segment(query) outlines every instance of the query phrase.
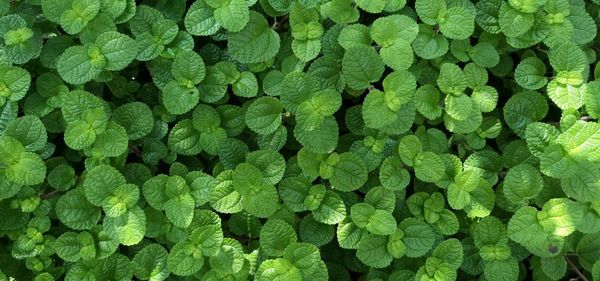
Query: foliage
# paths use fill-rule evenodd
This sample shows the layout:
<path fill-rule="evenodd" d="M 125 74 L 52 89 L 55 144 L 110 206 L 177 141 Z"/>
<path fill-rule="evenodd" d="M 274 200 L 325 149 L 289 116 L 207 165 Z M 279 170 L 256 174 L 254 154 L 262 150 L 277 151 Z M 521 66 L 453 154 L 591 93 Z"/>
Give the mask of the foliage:
<path fill-rule="evenodd" d="M 597 35 L 600 8 L 597 0 L 37 0 L 0 0 L 0 280 L 250 280 L 265 281 L 338 280 L 441 281 L 464 280 L 600 280 L 600 90 Z"/>

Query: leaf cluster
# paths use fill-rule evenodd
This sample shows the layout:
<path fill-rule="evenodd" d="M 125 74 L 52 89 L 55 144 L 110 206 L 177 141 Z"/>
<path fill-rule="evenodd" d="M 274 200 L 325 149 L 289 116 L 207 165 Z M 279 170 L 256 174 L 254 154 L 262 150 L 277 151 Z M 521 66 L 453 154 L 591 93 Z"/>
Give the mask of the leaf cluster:
<path fill-rule="evenodd" d="M 153 280 L 305 281 L 338 280 L 386 281 L 523 280 L 600 280 L 600 76 L 597 28 L 600 17 L 600 0 L 50 0 L 0 0 L 0 280 Z"/>

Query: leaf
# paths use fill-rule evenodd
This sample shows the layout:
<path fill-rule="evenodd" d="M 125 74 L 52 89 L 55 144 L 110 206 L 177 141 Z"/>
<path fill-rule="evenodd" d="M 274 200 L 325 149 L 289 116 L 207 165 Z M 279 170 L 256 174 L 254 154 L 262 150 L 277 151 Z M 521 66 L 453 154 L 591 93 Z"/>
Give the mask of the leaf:
<path fill-rule="evenodd" d="M 435 240 L 435 234 L 433 230 L 430 225 L 423 221 L 412 218 L 408 218 L 400 222 L 398 226 L 404 232 L 404 236 L 403 241 L 406 245 L 406 250 L 405 255 L 409 257 L 419 257 L 423 256 L 429 252 L 433 247 Z"/>
<path fill-rule="evenodd" d="M 203 1 L 195 1 L 190 7 L 187 12 L 184 19 L 184 23 L 187 31 L 191 34 L 197 36 L 204 36 L 211 35 L 217 32 L 221 26 L 214 17 L 214 13 L 212 9 Z"/>
<path fill-rule="evenodd" d="M 204 62 L 200 56 L 196 52 L 192 51 L 184 50 L 180 50 L 177 54 L 173 62 L 172 68 L 171 72 L 172 72 L 174 78 L 180 83 L 186 85 L 190 84 L 195 85 L 201 82 L 204 78 L 206 74 Z"/>
<path fill-rule="evenodd" d="M 520 12 L 507 3 L 505 1 L 500 8 L 498 18 L 498 22 L 501 30 L 506 36 L 511 37 L 516 37 L 524 34 L 532 28 L 534 23 L 534 17 L 532 14 L 524 13 Z"/>
<path fill-rule="evenodd" d="M 216 22 L 218 22 L 223 27 L 231 32 L 237 32 L 243 29 L 249 20 L 249 13 L 248 6 L 245 0 L 231 0 L 224 6 L 222 6 L 214 10 L 214 14 L 213 16 Z"/>
<path fill-rule="evenodd" d="M 82 84 L 90 81 L 99 75 L 106 64 L 106 59 L 98 48 L 81 46 L 74 46 L 65 50 L 63 54 L 58 58 L 57 65 L 57 69 L 62 79 L 71 84 Z"/>
<path fill-rule="evenodd" d="M 519 135 L 524 135 L 527 125 L 541 120 L 547 114 L 548 108 L 547 102 L 545 100 L 538 92 L 523 92 L 515 95 L 510 98 L 504 107 L 504 117 L 509 127 Z"/>
<path fill-rule="evenodd" d="M 437 20 L 439 24 L 440 30 L 446 37 L 451 39 L 460 40 L 465 39 L 472 35 L 474 29 L 474 25 L 475 15 L 469 12 L 467 8 L 461 7 L 452 7 L 447 10 L 437 15 Z"/>
<path fill-rule="evenodd" d="M 519 274 L 519 269 L 518 262 L 514 259 L 510 258 L 510 259 L 499 261 L 493 261 L 486 264 L 484 271 L 484 275 L 488 277 L 485 278 L 498 278 L 498 280 L 514 280 L 518 278 Z"/>
<path fill-rule="evenodd" d="M 368 177 L 367 174 L 367 169 L 364 161 L 354 154 L 352 153 L 343 153 L 339 155 L 339 162 L 333 166 L 333 173 L 330 179 L 333 188 L 342 191 L 347 192 L 355 190 L 359 188 L 366 183 Z"/>
<path fill-rule="evenodd" d="M 386 99 L 385 93 L 375 89 L 369 92 L 364 101 L 362 108 L 362 115 L 366 126 L 376 129 L 381 128 L 385 126 L 390 124 L 396 120 L 396 112 L 390 109 L 387 104 Z"/>
<path fill-rule="evenodd" d="M 381 59 L 373 48 L 368 46 L 356 46 L 349 48 L 345 53 L 342 62 L 342 70 L 344 78 L 348 86 L 353 89 L 360 90 L 368 88 L 371 83 L 380 80 L 384 70 L 384 65 Z"/>
<path fill-rule="evenodd" d="M 473 109 L 473 100 L 467 95 L 462 94 L 457 96 L 451 95 L 447 95 L 445 99 L 446 113 L 452 118 L 460 121 L 464 120 L 470 116 Z"/>
<path fill-rule="evenodd" d="M 195 206 L 195 202 L 191 195 L 187 194 L 184 194 L 166 201 L 163 208 L 164 208 L 167 218 L 176 226 L 180 227 L 185 228 L 190 224 L 193 218 L 193 211 Z"/>
<path fill-rule="evenodd" d="M 192 244 L 186 241 L 182 241 L 174 245 L 168 255 L 167 260 L 167 267 L 169 271 L 176 275 L 183 276 L 188 276 L 193 274 L 197 272 L 201 269 L 204 264 L 204 257 L 200 255 L 193 255 L 196 251 L 196 247 Z"/>
<path fill-rule="evenodd" d="M 281 124 L 283 107 L 278 99 L 270 97 L 263 97 L 256 100 L 248 109 L 245 116 L 246 125 L 255 132 L 261 134 L 269 134 L 275 132 L 280 125 Z"/>
<path fill-rule="evenodd" d="M 542 190 L 544 183 L 539 171 L 529 164 L 520 164 L 510 169 L 505 178 L 503 188 L 504 193 L 507 199 L 515 203 L 523 202 L 525 200 L 534 198 Z"/>
<path fill-rule="evenodd" d="M 304 130 L 297 126 L 294 129 L 294 136 L 298 142 L 302 144 L 307 149 L 317 153 L 328 153 L 334 150 L 338 142 L 339 132 L 339 128 L 337 123 L 333 117 L 326 117 L 321 125 L 313 130 Z"/>
<path fill-rule="evenodd" d="M 379 177 L 381 184 L 384 188 L 396 191 L 400 191 L 407 187 L 409 183 L 410 177 L 409 173 L 406 169 L 402 168 L 401 160 L 397 157 L 392 156 L 385 159 L 381 165 L 379 172 Z"/>
<path fill-rule="evenodd" d="M 162 90 L 161 96 L 164 106 L 169 113 L 176 115 L 178 115 L 186 113 L 193 109 L 199 102 L 199 90 L 192 85 L 190 86 L 186 86 L 179 84 L 175 81 L 170 81 Z"/>
<path fill-rule="evenodd" d="M 232 85 L 232 89 L 234 93 L 238 96 L 243 97 L 255 97 L 258 92 L 258 83 L 256 77 L 253 73 L 246 71 L 240 73 L 240 78 Z"/>
<path fill-rule="evenodd" d="M 1 92 L 0 105 L 10 104 L 6 101 L 18 101 L 25 97 L 26 94 L 30 87 L 31 81 L 31 76 L 29 72 L 22 68 L 9 66 L 1 66 L 0 70 L 4 74 L 0 78 L 0 85 L 3 85 Z"/>
<path fill-rule="evenodd" d="M 544 230 L 553 235 L 562 236 L 568 236 L 575 230 L 575 226 L 581 222 L 583 215 L 581 208 L 575 202 L 562 198 L 555 198 L 546 202 L 537 217 L 540 225 Z"/>
<path fill-rule="evenodd" d="M 424 0 L 419 0 L 415 2 L 415 7 L 417 14 L 421 20 L 425 23 L 429 25 L 433 25 L 437 23 L 437 18 L 439 14 L 446 11 L 446 2 L 439 0 L 430 1 Z"/>
<path fill-rule="evenodd" d="M 565 149 L 569 156 L 575 159 L 586 159 L 590 161 L 598 161 L 600 158 L 600 154 L 597 150 L 592 148 L 597 146 L 600 141 L 600 125 L 593 122 L 583 122 L 579 121 L 565 131 L 559 136 L 558 141 L 563 147 Z"/>
<path fill-rule="evenodd" d="M 249 22 L 242 30 L 236 33 L 232 33 L 228 38 L 228 48 L 230 53 L 233 58 L 243 63 L 257 63 L 266 61 L 273 58 L 279 50 L 280 44 L 280 39 L 278 34 L 268 27 L 267 23 L 263 16 L 255 12 L 250 12 Z"/>
<path fill-rule="evenodd" d="M 117 32 L 110 31 L 101 34 L 96 38 L 95 44 L 99 49 L 106 62 L 104 69 L 111 71 L 116 71 L 124 69 L 128 65 L 136 58 L 138 49 L 134 48 L 135 41 L 128 36 Z"/>
<path fill-rule="evenodd" d="M 545 76 L 546 74 L 546 66 L 539 58 L 535 57 L 530 57 L 521 61 L 517 66 L 515 70 L 515 81 L 522 87 L 526 89 L 532 90 L 536 90 L 541 88 L 547 84 L 548 80 Z"/>
<path fill-rule="evenodd" d="M 168 252 L 164 247 L 158 244 L 148 244 L 136 253 L 132 260 L 131 264 L 134 275 L 139 279 L 146 280 L 152 277 L 153 280 L 163 280 L 168 277 L 170 273 L 167 268 L 167 262 Z"/>
<path fill-rule="evenodd" d="M 267 260 L 261 263 L 257 271 L 255 279 L 258 281 L 289 280 L 292 281 L 298 281 L 303 280 L 302 275 L 299 269 L 292 265 L 287 259 L 279 258 L 272 260 Z"/>
<path fill-rule="evenodd" d="M 100 209 L 90 204 L 84 196 L 82 190 L 72 190 L 59 198 L 56 207 L 56 214 L 61 222 L 70 228 L 77 230 L 83 230 L 90 229 L 96 225 L 100 218 L 101 213 Z"/>
<path fill-rule="evenodd" d="M 106 231 L 115 237 L 119 243 L 128 246 L 135 245 L 142 241 L 142 240 L 146 234 L 147 222 L 146 216 L 142 209 L 138 207 L 136 207 L 117 217 L 106 217 L 104 220 L 103 225 Z"/>
<path fill-rule="evenodd" d="M 383 236 L 371 235 L 366 235 L 360 240 L 356 254 L 359 260 L 369 266 L 375 268 L 385 268 L 392 262 L 393 258 L 387 251 L 387 238 Z"/>
<path fill-rule="evenodd" d="M 150 133 L 154 126 L 154 117 L 149 106 L 140 102 L 133 102 L 119 106 L 114 112 L 114 120 L 126 130 L 129 140 L 136 140 L 142 138 Z"/>
<path fill-rule="evenodd" d="M 284 221 L 279 219 L 271 219 L 266 222 L 261 229 L 260 237 L 260 241 L 261 247 L 269 256 L 283 256 L 285 248 L 292 243 L 296 242 L 297 238 L 296 233 L 290 225 Z"/>
<path fill-rule="evenodd" d="M 417 36 L 419 30 L 418 26 L 414 20 L 407 16 L 401 15 L 392 15 L 390 16 L 377 18 L 373 23 L 371 27 L 371 36 L 376 43 L 382 47 L 388 47 L 393 45 L 405 43 L 405 45 L 412 43 Z"/>
<path fill-rule="evenodd" d="M 445 166 L 443 160 L 436 154 L 432 152 L 422 152 L 418 154 L 414 167 L 415 171 L 415 176 L 420 180 L 426 182 L 435 182 L 441 179 L 445 170 Z"/>

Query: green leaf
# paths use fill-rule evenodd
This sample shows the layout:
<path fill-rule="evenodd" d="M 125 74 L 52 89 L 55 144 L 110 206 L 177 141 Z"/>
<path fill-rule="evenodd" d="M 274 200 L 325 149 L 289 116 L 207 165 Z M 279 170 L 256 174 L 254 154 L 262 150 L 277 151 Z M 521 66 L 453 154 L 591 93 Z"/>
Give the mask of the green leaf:
<path fill-rule="evenodd" d="M 508 126 L 516 133 L 522 137 L 525 132 L 525 130 L 529 124 L 539 121 L 546 116 L 548 110 L 548 106 L 546 101 L 542 95 L 536 92 L 521 92 L 511 97 L 507 102 L 503 110 L 504 114 L 504 118 L 506 121 Z"/>
<path fill-rule="evenodd" d="M 270 97 L 261 97 L 251 104 L 246 112 L 245 119 L 246 125 L 253 131 L 259 134 L 269 134 L 275 132 L 281 124 L 283 107 L 278 99 Z"/>
<path fill-rule="evenodd" d="M 305 243 L 294 243 L 286 248 L 284 254 L 284 258 L 291 262 L 292 264 L 300 270 L 303 276 L 308 277 L 315 278 L 319 280 L 323 280 L 327 279 L 327 271 L 324 263 L 321 259 L 319 249 L 315 246 L 311 244 Z M 325 278 L 320 278 L 322 276 Z"/>
<path fill-rule="evenodd" d="M 368 173 L 366 166 L 363 160 L 351 152 L 346 153 L 339 154 L 339 162 L 334 165 L 333 169 L 333 173 L 330 179 L 333 188 L 345 192 L 356 190 L 366 183 L 368 177 L 367 173 Z"/>
<path fill-rule="evenodd" d="M 356 0 L 356 5 L 360 8 L 369 13 L 378 13 L 382 12 L 386 5 L 386 0 L 376 0 L 372 1 L 366 0 Z"/>
<path fill-rule="evenodd" d="M 63 224 L 70 228 L 77 230 L 83 230 L 90 229 L 96 225 L 99 220 L 101 215 L 100 208 L 96 207 L 89 203 L 81 190 L 75 189 L 77 190 L 72 190 L 60 197 L 56 206 L 56 215 Z"/>
<path fill-rule="evenodd" d="M 567 236 L 574 232 L 576 226 L 582 221 L 583 215 L 582 211 L 579 205 L 573 201 L 563 198 L 554 198 L 545 203 L 541 211 L 537 213 L 537 218 L 541 227 L 550 234 L 558 236 Z"/>
<path fill-rule="evenodd" d="M 256 273 L 255 279 L 258 281 L 269 281 L 280 280 L 299 281 L 303 280 L 302 274 L 299 269 L 294 266 L 291 262 L 286 259 L 279 258 L 272 260 L 266 260 L 261 263 Z"/>
<path fill-rule="evenodd" d="M 136 58 L 137 54 L 137 49 L 133 47 L 135 45 L 135 41 L 128 36 L 117 32 L 110 31 L 101 34 L 96 38 L 95 44 L 100 50 L 101 54 L 106 61 L 104 68 L 105 70 L 114 71 L 122 70 Z M 89 57 L 93 60 L 95 58 Z"/>
<path fill-rule="evenodd" d="M 419 29 L 415 21 L 410 17 L 402 15 L 392 15 L 390 16 L 377 18 L 372 24 L 370 34 L 374 41 L 381 47 L 388 47 L 393 45 L 405 43 L 405 45 L 412 43 L 417 36 Z"/>
<path fill-rule="evenodd" d="M 66 128 L 64 138 L 65 138 L 65 142 L 70 148 L 75 149 L 81 149 L 89 147 L 96 141 L 96 133 L 90 125 L 84 121 L 76 121 Z"/>
<path fill-rule="evenodd" d="M 190 224 L 193 218 L 193 211 L 195 206 L 195 202 L 192 196 L 188 194 L 185 194 L 172 198 L 165 202 L 164 207 L 165 212 L 167 217 L 175 226 L 185 228 Z"/>
<path fill-rule="evenodd" d="M 567 263 L 564 257 L 560 256 L 549 258 L 541 258 L 541 264 L 542 270 L 545 274 L 553 279 L 558 280 L 564 277 L 566 273 L 567 269 Z"/>
<path fill-rule="evenodd" d="M 563 147 L 565 149 L 569 156 L 577 160 L 584 159 L 591 161 L 596 161 L 600 160 L 600 154 L 596 148 L 600 143 L 600 124 L 592 122 L 588 122 L 578 121 L 560 135 L 558 141 Z"/>
<path fill-rule="evenodd" d="M 0 105 L 8 104 L 7 101 L 18 101 L 25 97 L 30 87 L 31 81 L 31 76 L 27 70 L 18 67 L 8 66 L 0 66 L 0 70 L 3 74 L 0 78 Z"/>
<path fill-rule="evenodd" d="M 128 246 L 135 245 L 141 242 L 146 234 L 147 220 L 145 213 L 141 208 L 136 206 L 120 216 L 112 217 L 109 216 L 104 219 L 103 224 L 106 232 L 115 237 L 116 240 L 121 244 Z"/>
<path fill-rule="evenodd" d="M 216 8 L 213 16 L 216 22 L 220 24 L 224 28 L 231 32 L 237 32 L 242 30 L 249 20 L 249 11 L 248 6 L 245 0 L 230 0 L 226 5 Z"/>
<path fill-rule="evenodd" d="M 272 256 L 281 256 L 284 254 L 285 248 L 297 240 L 296 233 L 290 224 L 280 219 L 270 219 L 262 226 L 260 233 L 260 241 L 261 249 L 263 249 L 267 255 Z"/>
<path fill-rule="evenodd" d="M 141 280 L 165 280 L 170 274 L 167 268 L 167 264 L 168 252 L 164 247 L 158 244 L 148 244 L 136 253 L 132 260 L 131 265 L 134 275 Z"/>
<path fill-rule="evenodd" d="M 405 255 L 408 257 L 420 257 L 425 255 L 432 249 L 436 239 L 436 234 L 430 225 L 423 221 L 415 218 L 408 218 L 400 222 L 398 226 L 403 231 L 404 235 L 403 241 L 406 245 L 406 250 Z"/>
<path fill-rule="evenodd" d="M 526 89 L 532 90 L 536 90 L 541 88 L 547 84 L 548 80 L 545 76 L 546 74 L 546 66 L 539 58 L 535 57 L 528 57 L 520 62 L 517 66 L 515 70 L 515 81 L 522 87 Z"/>
<path fill-rule="evenodd" d="M 12 137 L 19 141 L 24 146 L 25 150 L 32 152 L 42 149 L 46 144 L 47 140 L 47 133 L 44 125 L 39 118 L 31 115 L 27 115 L 22 117 L 15 119 L 8 123 L 4 132 L 4 135 Z"/>
<path fill-rule="evenodd" d="M 164 106 L 169 113 L 176 115 L 178 115 L 186 113 L 193 109 L 199 102 L 199 90 L 192 85 L 182 85 L 174 81 L 170 81 L 162 90 L 161 95 Z"/>
<path fill-rule="evenodd" d="M 376 89 L 369 92 L 364 101 L 362 108 L 362 115 L 366 126 L 371 128 L 378 129 L 382 128 L 392 123 L 396 120 L 396 111 L 391 110 L 388 106 L 385 93 Z"/>
<path fill-rule="evenodd" d="M 71 7 L 71 9 L 64 11 L 60 17 L 60 23 L 62 27 L 67 33 L 71 34 L 75 34 L 80 32 L 98 13 L 100 9 L 101 5 L 100 0 L 80 0 L 74 2 Z"/>
<path fill-rule="evenodd" d="M 301 103 L 297 110 L 297 118 L 296 116 L 297 125 L 304 130 L 310 131 L 320 126 L 324 122 L 325 118 L 332 116 L 340 107 L 342 102 L 340 94 L 333 90 L 323 90 L 316 93 L 309 99 Z"/>
<path fill-rule="evenodd" d="M 173 63 L 171 71 L 175 79 L 180 83 L 184 85 L 195 85 L 200 83 L 204 78 L 206 74 L 204 62 L 200 56 L 196 52 L 192 51 L 184 50 L 180 50 L 176 55 Z"/>
<path fill-rule="evenodd" d="M 62 79 L 71 84 L 83 84 L 90 81 L 98 76 L 107 63 L 106 59 L 99 48 L 92 46 L 87 47 L 83 46 L 74 46 L 65 50 L 59 58 L 57 62 L 57 69 Z"/>
<path fill-rule="evenodd" d="M 408 135 L 401 138 L 398 144 L 398 152 L 401 159 L 405 164 L 411 167 L 415 165 L 415 161 L 422 149 L 422 145 L 418 137 L 414 135 Z"/>
<path fill-rule="evenodd" d="M 384 65 L 381 59 L 373 47 L 365 46 L 355 46 L 346 50 L 346 51 L 343 57 L 342 64 L 342 70 L 344 78 L 348 86 L 353 89 L 360 90 L 368 88 L 372 83 L 378 81 L 382 76 L 384 69 Z"/>
<path fill-rule="evenodd" d="M 228 38 L 228 47 L 230 55 L 235 59 L 243 63 L 255 63 L 264 62 L 273 58 L 279 50 L 280 44 L 280 40 L 279 36 L 274 30 L 270 29 L 265 18 L 257 12 L 250 12 L 249 22 L 242 30 L 236 33 L 232 33 Z"/>
<path fill-rule="evenodd" d="M 149 134 L 152 130 L 154 126 L 154 117 L 149 106 L 141 102 L 132 102 L 119 106 L 114 112 L 114 121 L 123 127 L 127 132 L 129 140 L 135 140 L 140 139 Z"/>
<path fill-rule="evenodd" d="M 174 245 L 168 255 L 167 260 L 167 267 L 169 271 L 176 275 L 183 276 L 189 276 L 199 271 L 203 267 L 204 263 L 204 257 L 196 252 L 197 248 L 192 244 L 186 241 L 182 241 Z"/>
<path fill-rule="evenodd" d="M 511 258 L 506 260 L 495 260 L 490 262 L 486 262 L 486 265 L 484 269 L 484 275 L 488 278 L 495 278 L 499 280 L 507 280 L 505 281 L 513 280 L 517 280 L 519 275 L 519 264 L 517 260 Z"/>
<path fill-rule="evenodd" d="M 519 203 L 535 197 L 542 190 L 544 183 L 540 173 L 536 168 L 528 164 L 520 164 L 510 169 L 506 175 L 503 187 L 504 194 L 507 199 L 515 203 Z"/>
<path fill-rule="evenodd" d="M 204 36 L 211 35 L 215 33 L 219 30 L 221 26 L 214 17 L 214 13 L 212 9 L 203 1 L 195 1 L 190 7 L 187 11 L 184 19 L 184 23 L 187 31 L 191 34 L 197 36 Z"/>
<path fill-rule="evenodd" d="M 360 240 L 356 254 L 359 260 L 365 264 L 371 267 L 376 268 L 384 268 L 390 265 L 393 259 L 393 257 L 388 253 L 387 248 L 387 243 L 388 239 L 384 236 L 370 235 L 364 235 Z"/>
<path fill-rule="evenodd" d="M 432 152 L 420 152 L 417 156 L 414 167 L 415 171 L 415 176 L 420 180 L 426 182 L 435 182 L 441 179 L 445 171 L 445 165 L 441 157 L 436 154 Z"/>
<path fill-rule="evenodd" d="M 240 73 L 240 78 L 232 85 L 232 89 L 235 95 L 242 97 L 255 97 L 258 92 L 258 83 L 256 77 L 253 73 L 246 71 Z"/>
<path fill-rule="evenodd" d="M 473 101 L 468 95 L 462 94 L 457 96 L 451 95 L 447 95 L 444 101 L 445 105 L 446 113 L 451 117 L 456 120 L 460 121 L 464 120 L 470 116 L 473 109 Z"/>
<path fill-rule="evenodd" d="M 298 142 L 304 146 L 307 149 L 317 153 L 328 153 L 333 151 L 337 145 L 339 134 L 339 127 L 334 117 L 326 117 L 321 125 L 312 130 L 305 130 L 297 126 L 294 129 L 294 136 Z"/>
<path fill-rule="evenodd" d="M 584 105 L 584 97 L 586 90 L 586 85 L 584 84 L 578 86 L 574 86 L 569 84 L 564 84 L 560 83 L 558 79 L 550 81 L 547 86 L 547 91 L 548 95 L 553 102 L 560 108 L 564 110 L 571 109 L 578 109 Z"/>
<path fill-rule="evenodd" d="M 474 25 L 475 15 L 466 8 L 456 6 L 458 7 L 452 7 L 446 10 L 441 12 L 437 15 L 437 22 L 439 23 L 440 31 L 448 38 L 458 40 L 466 39 L 472 35 L 474 30 Z"/>
<path fill-rule="evenodd" d="M 442 92 L 455 95 L 459 95 L 464 92 L 467 86 L 467 81 L 465 76 L 462 70 L 456 64 L 444 63 L 440 68 L 440 73 L 437 80 L 437 84 Z"/>
<path fill-rule="evenodd" d="M 410 180 L 410 176 L 407 170 L 402 167 L 402 163 L 400 158 L 392 156 L 385 159 L 380 167 L 379 174 L 379 179 L 383 187 L 390 190 L 396 191 L 400 191 L 404 189 L 408 186 Z"/>
<path fill-rule="evenodd" d="M 425 23 L 429 25 L 433 25 L 437 23 L 437 19 L 440 14 L 446 11 L 446 2 L 441 0 L 428 1 L 426 0 L 419 0 L 415 2 L 415 7 L 417 14 L 421 20 Z"/>
<path fill-rule="evenodd" d="M 390 211 L 380 210 L 367 203 L 359 203 L 352 206 L 351 211 L 351 217 L 353 222 L 358 226 L 365 229 L 371 233 L 377 235 L 390 235 L 396 231 L 396 222 Z"/>
<path fill-rule="evenodd" d="M 524 34 L 532 28 L 534 24 L 534 17 L 532 14 L 520 12 L 504 1 L 499 11 L 498 18 L 498 22 L 501 30 L 506 36 L 511 37 L 516 37 Z"/>

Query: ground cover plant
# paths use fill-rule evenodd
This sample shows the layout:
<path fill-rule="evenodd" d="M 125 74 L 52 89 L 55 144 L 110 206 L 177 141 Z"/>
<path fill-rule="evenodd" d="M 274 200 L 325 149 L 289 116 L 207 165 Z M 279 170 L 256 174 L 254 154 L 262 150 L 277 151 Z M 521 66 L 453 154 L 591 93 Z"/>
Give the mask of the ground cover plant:
<path fill-rule="evenodd" d="M 534 280 L 600 280 L 600 92 L 597 29 L 600 1 L 558 0 L 0 0 L 0 281 L 9 280 L 219 280 L 298 281 L 305 280 L 424 281 L 480 280 L 499 281 Z"/>

